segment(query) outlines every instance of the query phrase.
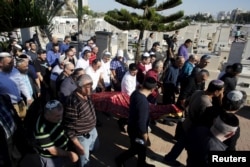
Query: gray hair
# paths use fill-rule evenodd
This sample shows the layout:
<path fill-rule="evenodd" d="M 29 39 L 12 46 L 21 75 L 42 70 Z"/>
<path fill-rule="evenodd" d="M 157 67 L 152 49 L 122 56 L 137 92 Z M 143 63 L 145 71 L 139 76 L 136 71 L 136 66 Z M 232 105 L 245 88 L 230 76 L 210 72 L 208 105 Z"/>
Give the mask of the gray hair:
<path fill-rule="evenodd" d="M 160 65 L 164 63 L 163 62 L 162 60 L 156 60 L 152 65 L 152 69 L 156 69 L 159 68 Z"/>
<path fill-rule="evenodd" d="M 68 68 L 71 64 L 72 65 L 74 66 L 74 64 L 70 62 L 66 62 L 65 64 L 64 62 L 64 70 Z"/>
<path fill-rule="evenodd" d="M 93 81 L 90 75 L 86 74 L 82 74 L 84 75 L 79 76 L 76 81 L 77 87 L 81 88 L 81 87 L 85 85 L 93 82 Z"/>

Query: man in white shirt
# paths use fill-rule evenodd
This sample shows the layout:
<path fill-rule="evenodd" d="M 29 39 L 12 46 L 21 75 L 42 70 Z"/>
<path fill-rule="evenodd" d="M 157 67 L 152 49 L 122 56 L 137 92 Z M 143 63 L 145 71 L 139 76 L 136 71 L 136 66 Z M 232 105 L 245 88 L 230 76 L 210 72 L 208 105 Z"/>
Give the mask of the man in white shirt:
<path fill-rule="evenodd" d="M 136 80 L 137 68 L 135 63 L 131 63 L 129 66 L 129 71 L 127 71 L 122 80 L 121 85 L 121 92 L 128 94 L 130 96 L 132 93 L 136 88 L 137 83 Z"/>
<path fill-rule="evenodd" d="M 102 72 L 101 72 L 100 68 L 102 64 L 101 65 L 101 61 L 100 59 L 96 59 L 91 63 L 93 64 L 86 69 L 86 75 L 87 73 L 91 77 L 93 81 L 92 88 L 93 91 L 96 92 L 96 88 L 99 87 L 101 88 L 101 91 L 105 91 L 105 88 L 102 76 Z"/>
<path fill-rule="evenodd" d="M 87 50 L 85 50 L 82 55 L 82 57 L 78 60 L 75 68 L 83 68 L 84 70 L 88 69 L 86 68 L 89 67 L 89 59 L 91 56 L 91 51 Z"/>
<path fill-rule="evenodd" d="M 102 65 L 101 67 L 101 71 L 103 75 L 103 79 L 105 86 L 105 90 L 107 91 L 111 91 L 111 77 L 110 79 L 111 75 L 110 65 L 111 53 L 109 52 L 104 52 L 103 56 L 101 60 Z"/>

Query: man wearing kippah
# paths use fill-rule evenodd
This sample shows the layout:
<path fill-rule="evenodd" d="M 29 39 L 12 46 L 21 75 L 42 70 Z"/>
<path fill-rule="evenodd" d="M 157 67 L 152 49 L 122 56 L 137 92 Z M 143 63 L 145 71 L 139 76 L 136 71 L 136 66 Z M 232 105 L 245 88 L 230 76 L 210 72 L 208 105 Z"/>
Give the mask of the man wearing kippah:
<path fill-rule="evenodd" d="M 141 89 L 137 90 L 134 91 L 130 97 L 129 115 L 128 122 L 128 132 L 130 140 L 130 148 L 121 154 L 115 159 L 117 167 L 123 167 L 125 161 L 134 156 L 134 155 L 138 155 L 138 158 L 137 167 L 154 167 L 154 165 L 148 164 L 146 162 L 146 152 L 147 148 L 150 144 L 149 136 L 148 136 L 149 114 L 149 103 L 147 99 L 148 96 L 150 95 L 157 85 L 157 81 L 153 78 L 151 77 L 147 77 L 149 78 L 146 78 Z"/>
<path fill-rule="evenodd" d="M 64 163 L 66 159 L 64 158 L 69 158 L 72 162 L 76 162 L 78 160 L 78 156 L 75 152 L 69 151 L 68 150 L 68 142 L 69 140 L 61 124 L 62 119 L 63 115 L 63 107 L 61 103 L 59 101 L 55 100 L 50 100 L 52 101 L 47 102 L 44 109 L 44 113 L 38 117 L 35 128 L 35 133 L 34 131 L 35 138 L 37 142 L 37 146 L 40 157 L 41 167 L 61 167 L 65 165 Z"/>
<path fill-rule="evenodd" d="M 209 166 L 208 161 L 209 161 L 208 157 L 210 151 L 225 151 L 227 147 L 223 142 L 233 136 L 238 128 L 239 124 L 239 120 L 238 119 L 234 114 L 230 113 L 222 113 L 215 119 L 213 124 L 211 128 L 200 126 L 201 127 L 196 127 L 191 130 L 188 135 L 186 147 L 188 157 L 187 158 L 187 167 L 202 167 Z"/>
<path fill-rule="evenodd" d="M 243 91 L 234 90 L 229 92 L 223 97 L 221 107 L 211 107 L 207 108 L 205 112 L 201 115 L 200 120 L 200 125 L 204 126 L 211 127 L 215 118 L 221 113 L 225 113 L 223 112 L 230 113 L 235 113 L 241 109 L 244 105 L 246 101 L 247 96 L 245 92 Z M 228 146 L 227 149 L 227 150 L 231 151 L 235 151 L 237 141 L 240 135 L 240 126 L 235 133 L 235 135 L 228 139 L 223 142 Z"/>

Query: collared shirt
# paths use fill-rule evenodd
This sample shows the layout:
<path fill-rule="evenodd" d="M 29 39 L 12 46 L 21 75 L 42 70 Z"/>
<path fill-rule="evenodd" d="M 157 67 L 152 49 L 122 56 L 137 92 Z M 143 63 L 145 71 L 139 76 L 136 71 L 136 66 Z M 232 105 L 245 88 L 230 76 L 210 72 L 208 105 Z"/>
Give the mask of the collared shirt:
<path fill-rule="evenodd" d="M 21 74 L 22 77 L 24 82 L 25 82 L 25 84 L 28 88 L 30 96 L 34 95 L 33 94 L 33 91 L 29 78 L 27 74 Z"/>
<path fill-rule="evenodd" d="M 88 133 L 95 127 L 96 123 L 96 119 L 95 110 L 92 102 L 91 99 L 85 100 L 78 96 L 75 90 L 68 98 L 65 107 L 64 115 L 63 124 L 67 133 L 70 138 L 77 136 L 80 136 L 84 134 Z"/>
<path fill-rule="evenodd" d="M 106 63 L 102 60 L 101 59 L 102 67 L 101 65 L 101 70 L 103 74 L 103 78 L 105 86 L 106 87 L 110 86 L 111 85 L 110 74 L 111 76 L 110 65 L 110 61 L 106 62 Z"/>
<path fill-rule="evenodd" d="M 21 95 L 21 93 L 19 89 L 18 88 L 17 84 L 6 75 L 6 73 L 0 72 L 0 94 L 8 94 L 10 96 L 12 104 L 17 103 L 21 100 L 22 100 Z"/>
<path fill-rule="evenodd" d="M 102 74 L 100 69 L 99 69 L 95 71 L 94 70 L 92 66 L 89 66 L 86 70 L 86 74 L 90 75 L 93 81 L 92 90 L 95 90 L 98 84 L 100 78 Z"/>
<path fill-rule="evenodd" d="M 60 52 L 56 53 L 53 51 L 48 51 L 47 54 L 46 58 L 48 61 L 49 65 L 53 67 L 54 66 L 57 64 L 60 57 L 60 53 L 58 53 Z"/>
<path fill-rule="evenodd" d="M 76 68 L 83 68 L 85 71 L 88 66 L 89 68 L 89 60 L 86 60 L 82 58 L 80 58 L 77 62 L 75 69 Z"/>
<path fill-rule="evenodd" d="M 118 82 L 121 82 L 123 77 L 127 71 L 127 68 L 125 66 L 125 62 L 122 62 L 120 61 L 116 58 L 115 58 L 111 61 L 110 66 L 110 68 L 111 70 L 115 70 L 117 79 L 120 81 Z"/>
<path fill-rule="evenodd" d="M 1 94 L 0 99 L 0 126 L 2 126 L 4 130 L 6 136 L 6 140 L 7 139 L 14 134 L 15 128 L 16 130 L 16 125 L 13 118 L 11 113 L 13 112 L 10 112 L 11 108 L 6 105 L 6 101 L 4 97 Z"/>
<path fill-rule="evenodd" d="M 132 76 L 129 71 L 127 71 L 122 80 L 121 85 L 121 92 L 125 93 L 130 96 L 136 88 L 136 76 Z"/>
<path fill-rule="evenodd" d="M 7 76 L 8 77 L 16 84 L 19 91 L 20 92 L 25 96 L 27 100 L 33 99 L 32 98 L 32 97 L 29 92 L 29 88 L 28 87 L 23 79 L 23 78 L 19 71 L 15 68 L 14 67 L 10 73 L 7 73 L 1 72 L 2 74 Z M 11 99 L 15 101 L 16 104 L 16 100 L 20 99 L 18 100 L 20 101 L 21 99 L 20 98 L 16 96 L 18 98 L 15 100 L 14 100 L 12 96 Z M 6 86 L 10 88 L 9 86 L 5 84 L 5 86 Z M 15 93 L 16 95 L 18 94 L 16 93 Z"/>
<path fill-rule="evenodd" d="M 195 66 L 196 65 L 192 64 L 188 59 L 184 64 L 184 66 L 183 66 L 181 71 L 180 78 L 186 78 L 191 75 Z"/>
<path fill-rule="evenodd" d="M 178 56 L 183 56 L 186 62 L 187 59 L 188 61 L 189 55 L 188 54 L 188 50 L 186 46 L 183 44 L 179 47 L 178 54 Z"/>

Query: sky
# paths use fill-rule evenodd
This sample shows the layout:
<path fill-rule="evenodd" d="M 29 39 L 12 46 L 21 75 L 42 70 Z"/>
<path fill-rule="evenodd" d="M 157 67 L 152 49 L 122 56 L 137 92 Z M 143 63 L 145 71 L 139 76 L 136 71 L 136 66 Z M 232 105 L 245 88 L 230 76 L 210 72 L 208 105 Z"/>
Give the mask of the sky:
<path fill-rule="evenodd" d="M 170 14 L 180 10 L 183 10 L 186 16 L 187 15 L 194 14 L 200 12 L 208 12 L 212 14 L 212 15 L 216 15 L 219 11 L 230 11 L 236 8 L 240 8 L 241 9 L 250 11 L 250 0 L 182 0 L 182 4 L 174 8 L 164 11 L 164 14 Z M 105 12 L 109 10 L 124 8 L 125 8 L 131 11 L 137 11 L 132 8 L 126 8 L 125 6 L 118 3 L 113 0 L 88 0 L 89 5 L 90 9 L 96 12 Z M 157 0 L 158 3 L 163 1 L 165 0 Z"/>

